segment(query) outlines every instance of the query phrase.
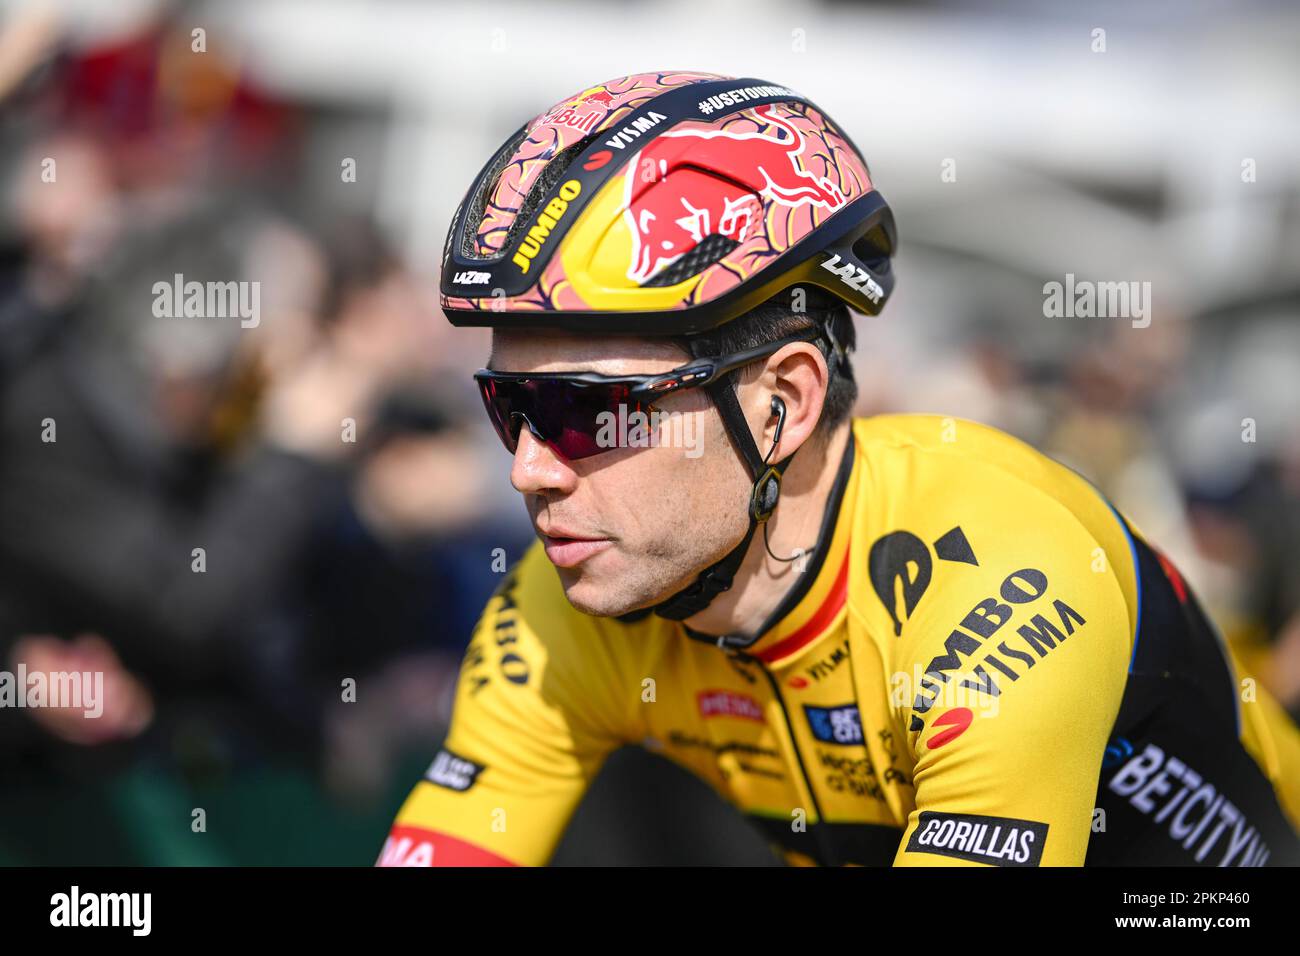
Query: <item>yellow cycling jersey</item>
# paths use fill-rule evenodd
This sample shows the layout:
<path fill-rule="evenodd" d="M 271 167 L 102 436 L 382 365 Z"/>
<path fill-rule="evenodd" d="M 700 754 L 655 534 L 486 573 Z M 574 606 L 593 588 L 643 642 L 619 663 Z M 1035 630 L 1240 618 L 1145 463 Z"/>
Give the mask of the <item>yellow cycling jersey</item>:
<path fill-rule="evenodd" d="M 530 549 L 492 597 L 464 655 L 451 729 L 443 747 L 400 811 L 378 861 L 384 865 L 544 864 L 609 752 L 638 743 L 698 774 L 756 824 L 790 863 L 930 865 L 1069 865 L 1119 863 L 1260 864 L 1294 860 L 1300 810 L 1300 734 L 1280 707 L 1243 675 L 1176 572 L 1083 478 L 996 429 L 953 418 L 904 414 L 855 420 L 815 551 L 787 568 L 789 593 L 758 636 L 709 637 L 651 614 L 599 619 L 574 610 L 540 544 Z"/>

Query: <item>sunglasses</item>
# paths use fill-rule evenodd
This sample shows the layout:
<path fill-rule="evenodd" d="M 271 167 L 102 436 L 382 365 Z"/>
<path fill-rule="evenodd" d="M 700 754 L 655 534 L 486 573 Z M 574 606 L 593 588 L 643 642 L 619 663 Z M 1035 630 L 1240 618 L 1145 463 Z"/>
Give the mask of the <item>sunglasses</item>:
<path fill-rule="evenodd" d="M 600 438 L 607 422 L 618 419 L 620 408 L 629 416 L 636 411 L 647 415 L 658 410 L 653 402 L 666 394 L 710 384 L 721 376 L 771 354 L 790 343 L 814 340 L 825 333 L 818 325 L 805 331 L 758 347 L 723 357 L 700 359 L 663 373 L 621 376 L 609 376 L 588 372 L 510 373 L 482 369 L 474 375 L 491 422 L 507 450 L 514 455 L 522 427 L 526 425 L 533 436 L 565 460 L 579 460 L 616 448 Z"/>

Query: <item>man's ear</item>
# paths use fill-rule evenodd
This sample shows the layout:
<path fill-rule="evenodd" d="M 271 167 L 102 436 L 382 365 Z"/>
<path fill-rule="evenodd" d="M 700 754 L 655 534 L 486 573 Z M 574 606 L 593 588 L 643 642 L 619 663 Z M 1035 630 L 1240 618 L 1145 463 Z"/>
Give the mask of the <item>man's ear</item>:
<path fill-rule="evenodd" d="M 821 417 L 829 384 L 829 370 L 822 352 L 812 343 L 796 342 L 782 348 L 769 359 L 763 372 L 754 383 L 752 401 L 762 409 L 762 420 L 755 432 L 761 452 L 766 456 L 776 442 L 777 447 L 771 457 L 773 462 L 786 458 L 805 444 L 813 434 Z M 777 415 L 772 398 L 779 399 L 785 415 Z M 778 423 L 781 431 L 777 436 Z"/>

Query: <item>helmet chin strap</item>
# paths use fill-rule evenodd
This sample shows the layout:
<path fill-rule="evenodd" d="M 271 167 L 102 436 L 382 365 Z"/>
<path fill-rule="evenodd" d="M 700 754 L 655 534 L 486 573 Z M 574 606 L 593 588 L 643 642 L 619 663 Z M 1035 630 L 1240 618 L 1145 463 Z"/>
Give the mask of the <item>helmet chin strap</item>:
<path fill-rule="evenodd" d="M 753 481 L 750 499 L 748 530 L 738 545 L 721 559 L 701 572 L 695 582 L 654 607 L 654 613 L 669 620 L 683 620 L 706 608 L 717 595 L 730 589 L 758 527 L 770 518 L 778 503 L 782 475 L 793 459 L 794 454 L 770 466 L 757 447 L 734 390 L 724 378 L 705 386 L 721 416 L 731 441 L 747 466 Z M 780 406 L 780 423 L 784 422 L 784 406 Z M 779 440 L 779 423 L 776 439 Z"/>
<path fill-rule="evenodd" d="M 730 440 L 747 467 L 753 482 L 750 497 L 748 530 L 739 543 L 726 555 L 700 573 L 695 582 L 655 606 L 617 616 L 620 621 L 637 621 L 653 613 L 670 620 L 683 620 L 706 608 L 717 595 L 729 590 L 759 526 L 764 525 L 766 546 L 766 523 L 774 512 L 779 499 L 782 476 L 794 458 L 794 453 L 773 465 L 760 453 L 734 390 L 724 377 L 704 387 L 718 410 Z M 840 363 L 847 361 L 845 351 L 834 335 L 830 321 L 821 324 L 830 353 L 828 360 L 829 382 L 833 381 Z M 784 420 L 784 407 L 776 398 L 773 403 L 773 414 L 779 417 L 773 448 L 777 445 Z M 703 357 L 694 339 L 689 339 L 684 343 L 694 358 Z"/>

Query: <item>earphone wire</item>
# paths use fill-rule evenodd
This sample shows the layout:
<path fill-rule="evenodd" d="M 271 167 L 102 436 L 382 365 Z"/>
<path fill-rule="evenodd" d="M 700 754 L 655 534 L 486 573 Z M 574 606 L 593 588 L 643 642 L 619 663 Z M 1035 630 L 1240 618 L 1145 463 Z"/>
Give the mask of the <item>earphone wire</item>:
<path fill-rule="evenodd" d="M 769 521 L 763 521 L 763 539 L 765 548 L 769 556 L 776 561 L 786 563 L 793 562 L 807 555 L 797 553 L 789 557 L 784 558 L 776 555 L 772 550 L 768 538 L 768 533 Z M 764 465 L 768 464 L 779 443 L 779 437 L 776 437 L 768 453 L 763 460 Z"/>
<path fill-rule="evenodd" d="M 822 329 L 828 341 L 835 362 L 828 367 L 829 378 L 828 382 L 834 379 L 835 372 L 840 364 L 847 361 L 845 350 L 834 334 L 831 320 L 827 318 L 823 324 Z M 763 521 L 763 537 L 765 549 L 770 557 L 779 562 L 787 564 L 807 555 L 798 553 L 786 558 L 775 555 L 770 546 L 768 536 L 769 521 Z M 784 420 L 784 405 L 781 404 L 781 415 L 771 448 L 762 463 L 767 466 L 779 443 L 780 430 Z M 808 553 L 814 552 L 821 543 L 820 539 Z M 774 403 L 779 400 L 774 395 L 773 399 Z"/>

